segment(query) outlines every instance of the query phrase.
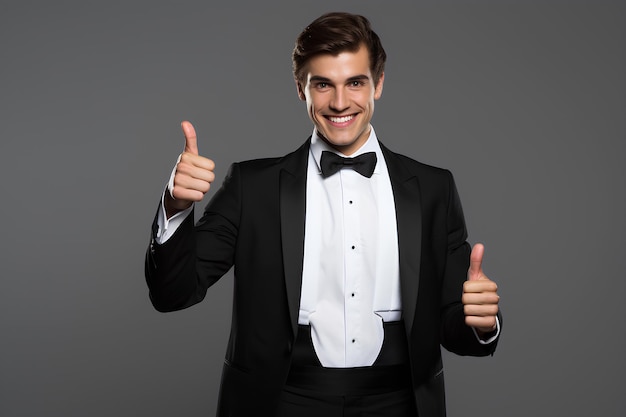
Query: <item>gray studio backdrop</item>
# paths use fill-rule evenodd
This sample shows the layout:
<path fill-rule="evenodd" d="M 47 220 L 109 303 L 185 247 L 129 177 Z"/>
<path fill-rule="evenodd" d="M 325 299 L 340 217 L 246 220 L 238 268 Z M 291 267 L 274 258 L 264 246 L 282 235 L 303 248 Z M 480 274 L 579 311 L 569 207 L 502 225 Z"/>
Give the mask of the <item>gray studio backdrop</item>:
<path fill-rule="evenodd" d="M 0 126 L 2 249 L 0 253 L 0 416 L 36 416 L 213 416 L 230 321 L 232 278 L 230 274 L 211 289 L 203 303 L 185 311 L 161 315 L 151 308 L 143 276 L 143 257 L 159 196 L 183 143 L 179 122 L 189 118 L 197 128 L 201 152 L 215 160 L 218 186 L 232 161 L 283 154 L 300 145 L 313 130 L 292 82 L 290 54 L 295 37 L 304 26 L 324 11 L 341 10 L 363 13 L 371 19 L 389 53 L 385 89 L 373 119 L 378 135 L 389 147 L 427 163 L 450 168 L 457 179 L 472 241 L 486 243 L 485 272 L 500 284 L 505 325 L 500 347 L 493 358 L 461 358 L 445 354 L 449 416 L 626 416 L 625 315 L 625 48 L 624 1 L 392 1 L 190 2 L 0 2 Z"/>

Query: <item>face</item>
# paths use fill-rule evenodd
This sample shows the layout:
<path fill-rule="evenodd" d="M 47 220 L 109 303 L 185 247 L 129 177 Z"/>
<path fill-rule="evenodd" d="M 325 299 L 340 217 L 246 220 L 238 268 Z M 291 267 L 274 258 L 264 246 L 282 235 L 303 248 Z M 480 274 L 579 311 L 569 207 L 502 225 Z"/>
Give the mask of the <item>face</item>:
<path fill-rule="evenodd" d="M 304 84 L 297 82 L 298 92 L 301 99 L 306 101 L 308 113 L 318 132 L 326 141 L 333 148 L 346 155 L 350 155 L 356 151 L 366 142 L 370 132 L 370 123 L 374 110 L 374 101 L 381 97 L 383 85 L 384 73 L 380 78 L 379 83 L 375 85 L 370 68 L 369 55 L 366 47 L 362 46 L 357 52 L 343 52 L 336 56 L 325 54 L 311 58 L 306 65 Z"/>

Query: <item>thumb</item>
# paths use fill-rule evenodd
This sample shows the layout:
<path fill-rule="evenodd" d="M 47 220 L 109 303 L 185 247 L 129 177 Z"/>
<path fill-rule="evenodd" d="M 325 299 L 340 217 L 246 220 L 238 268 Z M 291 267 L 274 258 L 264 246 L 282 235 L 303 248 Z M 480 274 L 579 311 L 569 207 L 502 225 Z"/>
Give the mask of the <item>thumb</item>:
<path fill-rule="evenodd" d="M 470 266 L 468 272 L 468 280 L 476 280 L 480 279 L 483 275 L 482 266 L 482 262 L 484 254 L 484 246 L 478 242 L 473 248 L 471 252 L 470 259 Z"/>
<path fill-rule="evenodd" d="M 185 145 L 184 152 L 188 152 L 197 155 L 199 154 L 198 150 L 196 133 L 194 128 L 192 124 L 188 121 L 182 121 L 181 125 L 185 138 Z"/>

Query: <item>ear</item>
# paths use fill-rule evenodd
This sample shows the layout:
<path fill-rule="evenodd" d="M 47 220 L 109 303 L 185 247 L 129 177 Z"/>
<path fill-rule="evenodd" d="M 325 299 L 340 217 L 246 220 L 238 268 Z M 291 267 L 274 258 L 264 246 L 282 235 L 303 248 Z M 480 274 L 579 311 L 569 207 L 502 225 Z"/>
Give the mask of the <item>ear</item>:
<path fill-rule="evenodd" d="M 301 84 L 298 80 L 299 79 L 294 79 L 296 85 L 298 96 L 302 101 L 306 101 L 306 96 L 305 96 L 303 88 Z"/>
<path fill-rule="evenodd" d="M 375 100 L 379 99 L 382 95 L 384 80 L 384 72 L 383 72 L 380 77 L 377 84 L 376 85 L 374 94 L 374 98 Z"/>

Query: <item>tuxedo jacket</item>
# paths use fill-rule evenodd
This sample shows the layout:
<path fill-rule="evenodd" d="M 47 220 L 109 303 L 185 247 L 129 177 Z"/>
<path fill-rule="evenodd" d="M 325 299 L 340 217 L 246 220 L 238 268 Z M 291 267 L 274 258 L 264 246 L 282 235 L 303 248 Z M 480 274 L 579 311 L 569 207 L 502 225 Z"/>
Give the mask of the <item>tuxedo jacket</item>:
<path fill-rule="evenodd" d="M 183 309 L 201 301 L 209 287 L 234 266 L 234 288 L 231 330 L 223 369 L 217 415 L 225 416 L 273 415 L 290 368 L 291 353 L 297 330 L 303 265 L 306 197 L 306 178 L 310 138 L 298 150 L 280 158 L 262 159 L 236 163 L 231 166 L 222 186 L 208 203 L 201 219 L 193 225 L 193 212 L 164 244 L 155 244 L 154 235 L 146 257 L 146 276 L 151 301 L 158 311 L 169 311 Z M 480 344 L 472 330 L 465 324 L 461 295 L 469 264 L 470 247 L 461 206 L 452 175 L 449 171 L 429 166 L 390 151 L 380 144 L 389 172 L 396 208 L 402 307 L 409 349 L 413 385 L 419 416 L 436 417 L 445 416 L 444 382 L 440 346 L 460 355 L 484 356 L 494 353 L 496 342 L 486 345 Z"/>

